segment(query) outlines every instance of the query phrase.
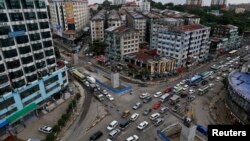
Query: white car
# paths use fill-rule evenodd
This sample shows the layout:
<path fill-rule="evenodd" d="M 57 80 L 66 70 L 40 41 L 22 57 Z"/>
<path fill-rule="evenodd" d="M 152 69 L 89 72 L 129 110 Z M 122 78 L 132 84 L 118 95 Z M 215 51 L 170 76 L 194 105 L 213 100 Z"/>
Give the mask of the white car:
<path fill-rule="evenodd" d="M 143 99 L 149 96 L 151 94 L 147 93 L 143 93 L 138 97 L 141 99 Z"/>
<path fill-rule="evenodd" d="M 114 120 L 107 126 L 108 131 L 109 130 L 110 131 L 117 127 L 118 125 L 118 121 Z"/>
<path fill-rule="evenodd" d="M 191 94 L 195 93 L 195 90 L 194 89 L 190 89 L 189 92 L 189 94 Z"/>
<path fill-rule="evenodd" d="M 105 96 L 106 95 L 108 94 L 107 90 L 103 90 L 102 92 Z"/>
<path fill-rule="evenodd" d="M 44 133 L 47 134 L 51 133 L 52 131 L 52 127 L 46 126 L 44 126 L 38 129 L 39 131 Z"/>
<path fill-rule="evenodd" d="M 84 84 L 85 86 L 89 87 L 90 85 L 88 81 L 85 81 Z"/>
<path fill-rule="evenodd" d="M 160 117 L 160 114 L 159 113 L 155 113 L 151 115 L 150 118 L 152 120 L 154 120 Z"/>
<path fill-rule="evenodd" d="M 215 85 L 212 83 L 210 83 L 209 86 L 212 87 Z"/>
<path fill-rule="evenodd" d="M 183 85 L 184 85 L 184 82 L 181 82 L 178 84 Z"/>
<path fill-rule="evenodd" d="M 130 119 L 131 121 L 135 121 L 139 116 L 139 114 L 138 113 L 134 113 L 131 117 Z"/>
<path fill-rule="evenodd" d="M 110 94 L 108 94 L 105 96 L 109 99 L 107 100 L 113 101 L 114 100 L 114 96 L 113 98 Z"/>
<path fill-rule="evenodd" d="M 188 85 L 184 85 L 184 88 L 188 88 L 189 86 Z"/>
<path fill-rule="evenodd" d="M 140 123 L 137 127 L 138 130 L 142 130 L 146 128 L 149 124 L 147 121 L 144 121 Z"/>
<path fill-rule="evenodd" d="M 162 92 L 156 92 L 156 94 L 154 94 L 155 99 L 156 98 L 161 96 L 162 94 Z"/>
<path fill-rule="evenodd" d="M 133 135 L 129 137 L 125 140 L 128 141 L 138 141 L 139 139 L 140 138 L 136 135 Z"/>
<path fill-rule="evenodd" d="M 222 79 L 220 77 L 216 77 L 216 81 L 220 81 Z"/>

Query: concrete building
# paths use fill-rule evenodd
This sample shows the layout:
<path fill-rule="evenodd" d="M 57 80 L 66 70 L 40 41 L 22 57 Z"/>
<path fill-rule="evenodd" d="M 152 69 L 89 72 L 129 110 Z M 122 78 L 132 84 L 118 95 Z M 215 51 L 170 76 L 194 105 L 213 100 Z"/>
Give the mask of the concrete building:
<path fill-rule="evenodd" d="M 193 65 L 195 65 L 196 61 L 204 61 L 208 56 L 209 47 L 210 43 L 209 38 L 210 32 L 210 28 L 199 24 L 195 24 L 193 25 L 188 25 L 180 26 L 166 30 L 160 30 L 158 33 L 158 39 L 157 54 L 161 56 L 169 56 L 174 58 L 177 59 L 177 66 L 178 68 L 183 67 L 189 67 Z"/>
<path fill-rule="evenodd" d="M 124 55 L 128 55 L 129 54 L 138 52 L 139 48 L 139 31 L 129 27 L 121 26 L 119 27 L 111 27 L 105 30 L 105 43 L 107 44 L 106 53 L 107 57 L 110 59 L 120 61 L 118 60 L 123 60 Z"/>
<path fill-rule="evenodd" d="M 37 0 L 28 1 L 18 0 L 13 1 L 5 0 L 0 2 L 0 8 L 1 10 L 0 15 L 1 19 L 0 26 L 0 45 L 1 49 L 0 52 L 0 135 L 7 132 L 7 125 L 12 128 L 19 123 L 20 119 L 24 120 L 33 115 L 35 115 L 33 111 L 42 106 L 47 99 L 58 93 L 68 85 L 68 78 L 66 68 L 58 69 L 56 66 L 56 61 L 50 28 L 48 14 L 45 1 Z"/>
<path fill-rule="evenodd" d="M 228 51 L 239 48 L 241 44 L 242 37 L 237 34 L 239 34 L 238 31 L 238 27 L 231 25 L 220 25 L 216 26 L 213 30 L 212 37 L 223 38 L 228 38 L 228 44 L 226 49 L 224 50 L 227 51 Z"/>
<path fill-rule="evenodd" d="M 137 4 L 140 8 L 140 11 L 145 12 L 150 12 L 151 7 L 150 2 L 149 2 L 146 0 L 137 0 Z"/>
<path fill-rule="evenodd" d="M 227 49 L 228 42 L 228 38 L 223 38 L 211 37 L 211 42 L 209 50 L 209 57 L 211 58 L 215 58 L 224 53 Z"/>
<path fill-rule="evenodd" d="M 97 11 L 99 6 L 99 4 L 97 3 L 93 3 L 95 4 L 88 5 L 89 9 L 90 10 Z"/>
<path fill-rule="evenodd" d="M 100 11 L 92 18 L 90 22 L 91 38 L 92 42 L 96 40 L 104 41 L 104 32 L 106 25 L 106 10 L 102 10 Z"/>
<path fill-rule="evenodd" d="M 138 6 L 136 3 L 137 2 L 127 2 L 127 3 L 122 5 L 122 6 L 119 10 L 121 13 L 126 14 L 126 11 L 131 11 L 140 10 L 139 4 Z"/>
<path fill-rule="evenodd" d="M 131 11 L 127 11 L 127 26 L 129 26 L 133 28 L 138 30 L 139 32 L 139 37 L 140 41 L 139 39 L 140 43 L 146 42 L 145 41 L 147 32 L 146 34 L 146 24 L 147 20 L 143 15 L 138 13 L 139 12 Z"/>
<path fill-rule="evenodd" d="M 118 11 L 114 10 L 113 10 L 109 11 L 109 12 L 107 20 L 107 23 L 108 27 L 116 26 L 117 27 L 121 26 L 123 23 L 119 14 L 118 15 Z"/>
<path fill-rule="evenodd" d="M 89 14 L 88 1 L 86 0 L 49 0 L 49 6 L 51 17 L 51 23 L 53 31 L 53 33 L 69 40 L 74 40 L 82 35 L 83 31 L 83 30 L 89 23 Z"/>
<path fill-rule="evenodd" d="M 201 7 L 203 2 L 202 0 L 186 0 L 186 5 L 189 6 Z"/>
<path fill-rule="evenodd" d="M 227 5 L 227 0 L 211 0 L 211 6 L 223 6 L 223 7 Z"/>
<path fill-rule="evenodd" d="M 121 5 L 126 3 L 126 0 L 113 0 L 113 4 L 116 5 Z"/>

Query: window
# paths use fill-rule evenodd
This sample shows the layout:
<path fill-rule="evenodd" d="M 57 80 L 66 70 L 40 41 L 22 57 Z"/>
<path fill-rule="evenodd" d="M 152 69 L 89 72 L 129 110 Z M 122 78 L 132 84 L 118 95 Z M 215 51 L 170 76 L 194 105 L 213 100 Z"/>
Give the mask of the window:
<path fill-rule="evenodd" d="M 34 97 L 23 103 L 24 106 L 28 105 L 34 101 L 40 98 L 41 96 L 40 92 L 39 94 L 38 94 Z"/>
<path fill-rule="evenodd" d="M 49 50 L 45 51 L 45 55 L 48 56 L 50 56 L 54 55 L 54 52 L 52 48 L 51 50 Z"/>
<path fill-rule="evenodd" d="M 19 0 L 5 0 L 6 6 L 7 4 L 8 9 L 20 9 L 21 8 L 20 5 Z"/>
<path fill-rule="evenodd" d="M 0 96 L 5 94 L 11 92 L 11 88 L 10 85 L 5 86 L 7 87 L 0 88 Z M 1 106 L 0 107 L 0 112 L 1 110 Z M 1 105 L 1 102 L 0 104 Z"/>
<path fill-rule="evenodd" d="M 8 35 L 9 32 L 11 32 L 10 26 L 2 26 L 4 27 L 0 27 L 0 35 Z"/>
<path fill-rule="evenodd" d="M 53 58 L 51 59 L 47 59 L 47 64 L 50 65 L 55 63 L 55 59 Z"/>
<path fill-rule="evenodd" d="M 36 18 L 35 12 L 25 12 L 24 15 L 25 15 L 25 19 L 28 20 L 35 20 Z"/>
<path fill-rule="evenodd" d="M 28 76 L 26 77 L 28 82 L 32 82 L 36 80 L 37 79 L 37 75 L 36 74 L 32 74 L 34 75 Z"/>
<path fill-rule="evenodd" d="M 12 106 L 15 102 L 13 97 L 12 97 L 8 99 L 3 100 L 5 101 L 0 102 L 0 111 L 10 106 L 11 104 Z"/>
<path fill-rule="evenodd" d="M 31 23 L 27 24 L 27 27 L 29 31 L 39 30 L 38 29 L 38 27 L 37 23 Z"/>
<path fill-rule="evenodd" d="M 0 39 L 0 46 L 2 47 L 6 47 L 15 45 L 13 38 L 8 38 L 6 39 Z"/>
<path fill-rule="evenodd" d="M 36 8 L 46 8 L 45 1 L 43 0 L 35 0 L 34 3 L 35 1 Z"/>
<path fill-rule="evenodd" d="M 34 33 L 36 34 L 30 34 L 29 36 L 31 41 L 41 40 L 40 39 L 40 34 L 38 33 Z"/>
<path fill-rule="evenodd" d="M 47 38 L 51 37 L 50 32 L 50 31 L 46 32 L 42 32 L 42 34 L 41 32 L 42 38 Z"/>
<path fill-rule="evenodd" d="M 5 70 L 4 64 L 0 64 L 0 73 L 4 72 Z"/>
<path fill-rule="evenodd" d="M 24 67 L 24 72 L 26 73 L 30 73 L 35 71 L 36 69 L 34 65 L 28 67 Z"/>
<path fill-rule="evenodd" d="M 0 13 L 0 18 L 1 16 L 0 21 L 1 22 L 8 22 L 8 19 L 6 13 Z"/>
<path fill-rule="evenodd" d="M 4 83 L 8 82 L 8 79 L 7 75 L 1 75 L 0 78 L 0 84 L 4 84 Z"/>
<path fill-rule="evenodd" d="M 53 46 L 52 45 L 51 39 L 50 41 L 44 41 L 43 44 L 45 48 Z"/>
<path fill-rule="evenodd" d="M 40 23 L 40 28 L 43 29 L 49 28 L 49 23 L 47 22 L 40 22 L 39 25 Z"/>
<path fill-rule="evenodd" d="M 45 81 L 44 82 L 45 86 L 49 86 L 48 85 L 53 83 L 57 81 L 58 81 L 58 76 L 56 76 L 58 75 L 54 76 Z"/>
<path fill-rule="evenodd" d="M 0 9 L 5 9 L 4 0 L 0 0 Z"/>
<path fill-rule="evenodd" d="M 21 70 L 17 70 L 19 71 L 11 72 L 9 74 L 10 79 L 15 79 L 20 77 L 23 76 L 23 71 Z"/>
<path fill-rule="evenodd" d="M 20 80 L 16 82 L 12 82 L 13 89 L 14 88 L 19 88 L 25 85 L 25 80 L 23 79 L 21 80 Z"/>
<path fill-rule="evenodd" d="M 22 36 L 16 37 L 16 40 L 18 44 L 21 44 L 29 42 L 27 35 Z"/>
<path fill-rule="evenodd" d="M 21 100 L 22 99 L 23 99 L 28 96 L 38 91 L 39 91 L 39 86 L 37 85 L 27 90 L 20 93 Z"/>
<path fill-rule="evenodd" d="M 34 8 L 33 1 L 34 0 L 21 0 L 22 5 L 24 9 L 27 9 Z"/>
<path fill-rule="evenodd" d="M 44 56 L 43 52 L 35 54 L 34 55 L 35 60 L 39 60 L 44 58 Z"/>
<path fill-rule="evenodd" d="M 20 54 L 26 54 L 31 52 L 30 46 L 26 46 L 24 47 L 19 47 L 18 49 Z"/>
<path fill-rule="evenodd" d="M 38 69 L 40 69 L 45 67 L 46 66 L 45 61 L 41 61 L 43 62 L 36 63 L 37 70 Z"/>
<path fill-rule="evenodd" d="M 10 13 L 10 17 L 11 21 L 22 21 L 23 20 L 23 16 L 22 13 Z"/>
<path fill-rule="evenodd" d="M 6 63 L 8 69 L 12 69 L 20 67 L 20 63 L 19 60 L 13 60 L 15 61 L 7 62 Z"/>
<path fill-rule="evenodd" d="M 38 19 L 46 19 L 47 17 L 47 13 L 45 12 L 39 12 L 37 13 L 38 15 Z"/>
<path fill-rule="evenodd" d="M 29 57 L 25 57 L 21 58 L 22 63 L 24 64 L 28 64 L 32 62 L 33 62 L 33 57 L 31 56 L 27 56 Z"/>
<path fill-rule="evenodd" d="M 38 44 L 32 44 L 32 47 L 33 51 L 39 50 L 42 49 L 42 44 L 40 43 L 36 43 Z"/>
<path fill-rule="evenodd" d="M 14 50 L 3 51 L 3 54 L 5 58 L 10 58 L 18 56 L 17 55 L 17 50 L 16 49 L 12 49 Z"/>

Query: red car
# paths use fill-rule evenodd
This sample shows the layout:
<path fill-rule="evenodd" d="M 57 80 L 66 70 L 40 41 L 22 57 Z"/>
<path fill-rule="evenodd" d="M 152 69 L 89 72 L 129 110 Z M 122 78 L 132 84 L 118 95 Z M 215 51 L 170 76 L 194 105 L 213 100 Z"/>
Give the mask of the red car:
<path fill-rule="evenodd" d="M 161 104 L 162 103 L 158 101 L 158 102 L 153 105 L 153 109 L 156 110 L 160 108 Z"/>
<path fill-rule="evenodd" d="M 170 87 L 168 88 L 163 92 L 168 93 L 172 91 L 172 88 Z"/>

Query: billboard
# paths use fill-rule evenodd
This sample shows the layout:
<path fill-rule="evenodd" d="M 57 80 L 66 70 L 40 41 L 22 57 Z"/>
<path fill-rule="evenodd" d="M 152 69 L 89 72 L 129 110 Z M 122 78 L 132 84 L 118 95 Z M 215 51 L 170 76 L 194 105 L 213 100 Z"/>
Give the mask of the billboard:
<path fill-rule="evenodd" d="M 66 18 L 68 24 L 74 24 L 75 23 L 74 20 L 74 14 L 73 3 L 69 2 L 66 2 L 64 6 L 65 10 Z"/>

